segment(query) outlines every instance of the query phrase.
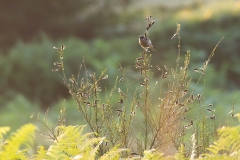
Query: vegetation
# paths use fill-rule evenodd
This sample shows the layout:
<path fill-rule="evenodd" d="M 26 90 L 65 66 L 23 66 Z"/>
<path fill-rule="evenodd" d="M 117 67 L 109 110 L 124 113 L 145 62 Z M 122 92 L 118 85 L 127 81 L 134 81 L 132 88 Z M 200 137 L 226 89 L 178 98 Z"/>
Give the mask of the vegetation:
<path fill-rule="evenodd" d="M 225 24 L 236 24 L 240 21 L 237 15 L 240 4 L 236 2 L 235 7 L 231 10 L 226 9 L 222 12 L 204 7 L 199 1 L 183 11 L 181 7 L 172 9 L 153 7 L 153 12 L 159 13 L 168 12 L 175 10 L 176 14 L 163 15 L 160 20 L 167 23 L 158 27 L 151 27 L 154 23 L 151 18 L 147 19 L 146 34 L 150 37 L 157 52 L 149 52 L 145 50 L 141 53 L 136 54 L 140 48 L 136 42 L 136 34 L 143 25 L 136 21 L 141 14 L 147 14 L 136 9 L 121 15 L 110 6 L 106 6 L 106 13 L 99 12 L 100 19 L 104 19 L 107 13 L 113 15 L 108 22 L 112 24 L 114 31 L 101 21 L 97 21 L 90 25 L 91 19 L 86 20 L 81 30 L 71 28 L 66 32 L 67 36 L 71 34 L 81 35 L 85 40 L 71 37 L 55 42 L 52 37 L 58 38 L 65 35 L 38 35 L 39 39 L 29 43 L 20 40 L 11 48 L 2 48 L 9 54 L 1 54 L 0 62 L 2 79 L 0 85 L 1 123 L 6 124 L 11 121 L 12 125 L 8 127 L 0 127 L 0 159 L 122 159 L 239 159 L 239 127 L 234 124 L 240 123 L 235 119 L 239 117 L 238 112 L 239 94 L 237 90 L 238 84 L 238 67 L 231 62 L 238 62 L 237 50 L 238 34 L 234 25 L 229 26 Z M 125 38 L 114 28 L 118 21 L 123 21 L 125 29 L 120 32 L 128 38 Z M 99 16 L 97 11 L 104 6 L 99 5 L 87 17 Z M 64 27 L 61 20 L 53 24 L 60 32 Z M 50 5 L 50 9 L 62 10 L 63 3 L 59 6 Z M 54 48 L 59 54 L 59 61 L 51 46 L 66 44 Z M 23 124 L 27 124 L 13 133 L 9 133 L 10 127 L 14 130 Z M 177 31 L 173 24 L 180 19 L 184 25 L 177 24 Z M 65 20 L 71 17 L 70 11 L 68 15 L 62 15 Z M 64 25 L 66 26 L 75 25 L 76 20 Z M 35 124 L 28 124 L 30 115 Z M 52 32 L 50 28 L 43 28 L 46 33 Z M 83 37 L 88 29 L 90 37 Z M 213 25 L 217 27 L 213 31 L 208 29 Z M 72 9 L 72 13 L 78 16 L 77 10 Z M 101 38 L 90 39 L 99 34 Z M 117 38 L 107 37 L 114 34 Z M 229 40 L 229 34 L 234 35 Z M 68 99 L 61 102 L 63 97 Z M 24 40 L 30 40 L 25 36 Z M 45 115 L 41 114 L 44 109 Z M 200 16 L 199 11 L 204 14 Z M 134 31 L 130 29 L 133 25 Z M 25 33 L 24 28 L 21 34 Z M 124 1 L 123 5 L 129 1 Z M 102 32 L 105 36 L 101 37 Z M 64 12 L 68 12 L 67 8 Z M 60 114 L 56 113 L 60 110 Z"/>
<path fill-rule="evenodd" d="M 28 41 L 20 37 L 18 41 L 9 47 L 7 51 L 1 52 L 0 57 L 1 74 L 3 78 L 0 84 L 1 101 L 8 101 L 15 94 L 21 93 L 32 103 L 39 103 L 42 109 L 46 109 L 63 98 L 69 98 L 65 87 L 60 84 L 58 75 L 47 73 L 52 68 L 50 64 L 54 62 L 56 58 L 56 54 L 51 49 L 52 46 L 57 45 L 59 46 L 64 43 L 68 48 L 65 55 L 65 61 L 67 73 L 77 75 L 79 68 L 79 64 L 83 56 L 88 70 L 99 73 L 106 68 L 109 76 L 115 77 L 120 75 L 115 72 L 120 63 L 124 66 L 132 66 L 132 70 L 136 72 L 131 60 L 136 58 L 135 54 L 139 52 L 139 46 L 137 42 L 137 37 L 144 29 L 144 23 L 140 18 L 146 16 L 147 8 L 125 12 L 116 19 L 118 23 L 124 26 L 121 36 L 115 32 L 119 31 L 115 25 L 113 28 L 103 28 L 98 32 L 94 32 L 97 37 L 87 40 L 80 36 L 76 33 L 60 32 L 72 35 L 67 37 L 63 36 L 64 41 L 60 39 L 56 40 L 49 33 L 49 31 L 36 34 L 35 39 Z M 150 32 L 152 42 L 157 50 L 150 62 L 155 66 L 166 63 L 168 67 L 175 67 L 177 41 L 170 39 L 175 31 L 175 24 L 178 22 L 182 24 L 182 33 L 183 39 L 181 48 L 184 52 L 191 50 L 191 63 L 189 69 L 200 67 L 218 41 L 224 36 L 228 40 L 223 41 L 217 50 L 218 52 L 216 58 L 212 59 L 212 63 L 208 67 L 209 75 L 205 77 L 206 81 L 205 85 L 199 84 L 198 89 L 208 88 L 204 94 L 213 104 L 212 95 L 218 96 L 218 93 L 227 94 L 217 98 L 224 99 L 224 102 L 219 103 L 216 99 L 214 102 L 215 106 L 225 103 L 223 106 L 231 104 L 233 100 L 229 97 L 235 97 L 237 94 L 236 88 L 239 88 L 238 76 L 239 72 L 238 66 L 239 62 L 238 51 L 238 39 L 239 35 L 238 28 L 240 22 L 237 14 L 239 11 L 239 2 L 235 2 L 234 8 L 224 2 L 212 3 L 206 6 L 201 3 L 179 8 L 171 9 L 155 7 L 151 8 L 156 15 L 162 15 L 160 19 L 158 16 L 156 20 L 158 26 L 152 28 Z M 151 68 L 154 72 L 153 78 L 157 79 L 162 74 L 155 68 Z M 113 86 L 114 82 L 112 78 L 105 81 L 104 85 L 111 84 L 107 87 Z M 83 26 L 78 26 L 76 32 L 86 33 Z M 197 74 L 191 74 L 192 81 L 196 82 L 198 78 Z M 56 26 L 62 26 L 58 23 L 52 23 L 52 28 L 56 29 Z M 67 26 L 76 26 L 75 24 L 65 22 Z M 113 34 L 109 33 L 103 32 L 113 30 Z M 224 13 L 220 12 L 219 5 Z M 12 20 L 16 23 L 18 22 L 10 18 L 8 20 Z M 90 17 L 88 21 L 95 19 Z M 30 31 L 24 25 L 25 30 Z M 12 27 L 20 25 L 13 24 Z M 104 17 L 101 23 L 105 22 Z M 23 73 L 34 76 L 27 76 Z M 13 38 L 18 38 L 15 34 Z M 2 36 L 5 40 L 7 36 Z M 41 81 L 41 86 L 37 85 Z M 107 37 L 109 34 L 113 37 Z M 5 45 L 0 47 L 5 48 Z M 29 9 L 32 7 L 25 7 Z M 74 29 L 69 30 L 74 31 Z"/>
<path fill-rule="evenodd" d="M 54 63 L 55 68 L 52 69 L 53 72 L 62 72 L 63 84 L 68 88 L 69 92 L 76 103 L 76 107 L 87 124 L 91 132 L 81 136 L 83 130 L 83 126 L 65 126 L 66 120 L 66 116 L 65 107 L 61 110 L 57 126 L 54 128 L 49 127 L 47 115 L 42 121 L 38 115 L 37 119 L 41 121 L 47 129 L 49 133 L 40 133 L 46 137 L 53 140 L 54 144 L 50 146 L 47 151 L 43 147 L 39 147 L 38 155 L 32 156 L 41 159 L 69 159 L 67 158 L 79 159 L 86 157 L 93 159 L 110 158 L 115 159 L 130 157 L 143 159 L 160 158 L 164 155 L 158 154 L 159 153 L 165 152 L 169 145 L 180 151 L 175 156 L 175 158 L 185 158 L 189 157 L 193 159 L 201 156 L 210 157 L 217 153 L 221 145 L 208 148 L 211 143 L 218 139 L 217 131 L 215 111 L 210 108 L 205 108 L 199 109 L 199 114 L 192 119 L 186 121 L 189 122 L 184 125 L 187 114 L 196 107 L 199 107 L 202 97 L 200 94 L 194 95 L 196 87 L 191 91 L 189 87 L 190 80 L 188 66 L 190 62 L 190 51 L 187 52 L 182 67 L 180 61 L 181 46 L 180 41 L 180 24 L 177 24 L 177 30 L 174 36 L 177 36 L 179 40 L 178 55 L 176 61 L 176 68 L 169 68 L 165 65 L 161 68 L 156 66 L 162 74 L 161 79 L 153 85 L 152 80 L 153 73 L 151 70 L 154 66 L 150 64 L 151 54 L 144 50 L 142 54 L 135 61 L 135 68 L 139 70 L 137 83 L 141 87 L 132 88 L 137 85 L 131 85 L 129 74 L 129 70 L 120 66 L 121 78 L 116 78 L 114 86 L 109 92 L 105 89 L 106 96 L 105 100 L 98 95 L 102 92 L 101 82 L 109 78 L 104 71 L 98 76 L 94 73 L 88 73 L 84 60 L 80 66 L 78 76 L 71 75 L 68 79 L 65 71 L 64 56 L 65 46 L 63 45 L 59 48 L 53 47 L 59 54 L 59 61 Z M 199 84 L 201 78 L 205 76 L 205 72 L 210 61 L 214 55 L 215 51 L 221 39 L 204 63 L 202 68 L 196 68 L 193 70 L 199 73 L 199 79 L 195 86 Z M 119 84 L 126 84 L 128 89 L 124 91 L 119 87 Z M 143 115 L 143 122 L 135 118 L 136 114 Z M 118 101 L 112 99 L 114 94 L 119 94 Z M 206 116 L 205 110 L 212 113 L 210 116 Z M 195 128 L 193 133 L 187 130 L 191 128 Z M 207 150 L 211 150 L 213 154 L 206 154 Z M 103 142 L 106 136 L 107 141 Z M 234 116 L 234 111 L 230 114 Z M 192 141 L 188 140 L 190 136 Z M 213 127 L 210 127 L 211 123 Z"/>
<path fill-rule="evenodd" d="M 58 125 L 55 129 L 51 130 L 49 129 L 50 133 L 45 135 L 52 139 L 52 143 L 47 150 L 42 146 L 38 146 L 38 150 L 36 154 L 31 154 L 32 145 L 34 140 L 36 128 L 33 124 L 27 124 L 22 127 L 16 132 L 12 134 L 9 138 L 5 138 L 6 133 L 11 129 L 8 127 L 0 127 L 0 138 L 1 142 L 0 149 L 0 159 L 37 159 L 35 160 L 49 159 L 98 159 L 102 160 L 107 159 L 112 159 L 116 160 L 120 159 L 120 157 L 129 153 L 129 149 L 125 148 L 119 148 L 119 146 L 111 147 L 108 151 L 103 154 L 99 154 L 100 150 L 100 146 L 106 146 L 104 143 L 108 142 L 105 137 L 95 137 L 98 135 L 95 133 L 88 133 L 84 134 L 82 133 L 85 126 L 70 126 Z M 185 149 L 183 143 L 179 148 L 178 152 L 173 156 L 165 156 L 154 149 L 149 150 L 145 150 L 142 156 L 138 155 L 134 153 L 130 154 L 127 159 L 158 160 L 165 159 L 225 159 L 238 159 L 240 155 L 239 154 L 239 125 L 234 127 L 221 127 L 218 131 L 219 138 L 211 145 L 207 148 L 207 152 L 200 155 L 199 158 L 196 157 L 197 151 L 198 145 L 197 147 L 198 142 L 195 136 L 195 132 L 192 136 L 192 147 L 190 158 L 186 157 Z M 64 116 L 64 112 L 61 112 L 59 121 L 62 121 Z M 236 114 L 236 116 L 239 120 L 239 114 Z"/>

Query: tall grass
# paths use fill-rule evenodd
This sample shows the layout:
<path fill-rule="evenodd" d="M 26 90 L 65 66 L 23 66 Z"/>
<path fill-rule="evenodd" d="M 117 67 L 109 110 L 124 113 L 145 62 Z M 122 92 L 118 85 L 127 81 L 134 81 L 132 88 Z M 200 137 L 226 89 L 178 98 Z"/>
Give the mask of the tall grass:
<path fill-rule="evenodd" d="M 176 36 L 178 40 L 176 63 L 175 68 L 170 68 L 165 64 L 160 64 L 154 67 L 151 63 L 151 59 L 156 53 L 152 54 L 145 50 L 132 62 L 137 70 L 134 76 L 139 78 L 131 83 L 132 77 L 130 76 L 133 69 L 120 65 L 121 78 L 117 77 L 114 79 L 115 83 L 111 89 L 105 88 L 106 99 L 103 99 L 98 95 L 103 94 L 102 82 L 109 77 L 106 69 L 99 74 L 88 72 L 84 59 L 80 65 L 79 74 L 66 77 L 64 66 L 64 51 L 66 47 L 63 44 L 60 48 L 54 47 L 60 54 L 60 61 L 53 64 L 57 67 L 53 71 L 62 71 L 63 84 L 68 88 L 69 92 L 76 103 L 76 107 L 81 115 L 84 119 L 92 132 L 97 133 L 95 137 L 106 137 L 108 141 L 100 145 L 100 155 L 104 154 L 111 148 L 115 146 L 122 148 L 129 148 L 133 154 L 142 155 L 147 150 L 155 149 L 160 152 L 164 152 L 170 147 L 174 147 L 177 151 L 183 144 L 187 155 L 194 153 L 193 157 L 206 151 L 206 147 L 215 139 L 216 134 L 209 133 L 216 133 L 216 123 L 213 124 L 213 130 L 210 129 L 208 121 L 209 119 L 215 122 L 215 115 L 211 109 L 212 116 L 206 117 L 205 113 L 205 108 L 201 107 L 199 113 L 192 119 L 186 121 L 185 116 L 195 107 L 201 105 L 202 98 L 201 93 L 195 94 L 197 86 L 205 75 L 207 66 L 212 58 L 217 47 L 221 40 L 217 44 L 204 64 L 202 68 L 196 68 L 193 70 L 199 73 L 199 78 L 193 89 L 190 89 L 189 85 L 191 81 L 190 72 L 188 68 L 190 61 L 190 51 L 187 52 L 182 60 L 180 29 L 180 24 L 177 24 L 177 30 L 172 39 Z M 158 70 L 156 71 L 161 73 L 161 77 L 156 82 L 153 77 L 155 73 L 151 69 L 156 67 Z M 189 139 L 194 133 L 194 147 L 191 147 L 192 143 Z M 115 100 L 114 95 L 118 95 L 118 101 Z M 129 155 L 127 152 L 121 156 L 125 157 Z M 124 91 L 120 86 L 125 85 Z M 147 30 L 150 28 L 148 22 Z M 142 119 L 136 118 L 141 116 Z M 190 150 L 194 148 L 194 151 Z"/>

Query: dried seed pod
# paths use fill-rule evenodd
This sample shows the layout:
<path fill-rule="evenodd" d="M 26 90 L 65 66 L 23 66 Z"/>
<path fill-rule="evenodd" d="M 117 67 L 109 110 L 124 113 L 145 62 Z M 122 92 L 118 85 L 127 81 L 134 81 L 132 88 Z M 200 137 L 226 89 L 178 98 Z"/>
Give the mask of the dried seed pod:
<path fill-rule="evenodd" d="M 92 105 L 91 104 L 90 102 L 84 101 L 84 103 L 88 106 Z"/>
<path fill-rule="evenodd" d="M 135 107 L 137 108 L 140 107 L 140 102 L 138 101 Z"/>
<path fill-rule="evenodd" d="M 61 47 L 61 51 L 65 50 L 66 46 L 62 44 Z"/>
<path fill-rule="evenodd" d="M 163 70 L 158 66 L 156 66 L 158 70 Z"/>
<path fill-rule="evenodd" d="M 120 103 L 122 104 L 123 103 L 123 99 L 120 99 Z"/>
<path fill-rule="evenodd" d="M 184 128 L 189 129 L 194 125 L 187 124 L 189 125 L 185 125 Z"/>
<path fill-rule="evenodd" d="M 201 100 L 201 95 L 199 93 L 197 96 L 198 101 L 199 100 Z"/>
<path fill-rule="evenodd" d="M 173 39 L 177 34 L 176 32 L 172 37 L 171 39 Z"/>
<path fill-rule="evenodd" d="M 211 116 L 207 117 L 214 120 L 216 119 L 215 115 L 213 115 Z"/>
<path fill-rule="evenodd" d="M 200 68 L 201 69 L 195 68 L 194 71 L 200 73 L 204 76 L 205 76 L 204 70 Z"/>
<path fill-rule="evenodd" d="M 233 118 L 234 116 L 234 110 L 231 110 L 228 114 L 232 116 Z"/>
<path fill-rule="evenodd" d="M 94 78 L 94 75 L 92 74 L 88 75 L 92 78 Z"/>
<path fill-rule="evenodd" d="M 191 109 L 187 107 L 187 108 L 184 109 L 184 113 L 188 112 L 188 111 Z"/>
<path fill-rule="evenodd" d="M 169 68 L 165 65 L 164 66 L 164 67 L 168 72 Z"/>
<path fill-rule="evenodd" d="M 60 70 L 57 68 L 54 69 L 52 69 L 52 72 L 56 72 Z"/>
<path fill-rule="evenodd" d="M 124 78 L 120 78 L 119 83 L 123 82 L 124 80 Z"/>
<path fill-rule="evenodd" d="M 191 120 L 190 123 L 190 125 L 193 125 L 193 120 Z"/>
<path fill-rule="evenodd" d="M 98 99 L 96 100 L 94 100 L 94 104 L 98 104 L 96 103 L 100 100 Z"/>
<path fill-rule="evenodd" d="M 106 75 L 101 79 L 108 79 L 108 75 Z"/>
<path fill-rule="evenodd" d="M 56 66 L 61 67 L 62 65 L 62 63 L 56 62 L 52 63 Z"/>
<path fill-rule="evenodd" d="M 209 108 L 206 108 L 206 110 L 211 112 L 213 111 Z"/>
<path fill-rule="evenodd" d="M 146 20 L 150 20 L 152 18 L 151 14 L 150 16 L 148 16 L 144 19 Z"/>
<path fill-rule="evenodd" d="M 162 76 L 163 79 L 167 78 L 167 76 L 168 75 L 164 74 Z"/>
<path fill-rule="evenodd" d="M 149 81 L 149 77 L 148 75 L 145 79 L 144 77 L 144 82 L 148 82 Z"/>
<path fill-rule="evenodd" d="M 138 68 L 143 68 L 142 64 L 138 63 L 140 62 L 135 62 L 135 67 Z"/>
<path fill-rule="evenodd" d="M 103 108 L 101 109 L 105 109 L 106 107 L 107 106 L 103 103 L 101 107 Z"/>
<path fill-rule="evenodd" d="M 194 96 L 195 95 L 191 94 L 191 99 L 194 100 Z"/>
<path fill-rule="evenodd" d="M 180 134 L 180 137 L 185 135 L 185 132 L 183 130 Z"/>
<path fill-rule="evenodd" d="M 152 27 L 155 22 L 153 19 L 147 26 L 146 31 L 147 31 Z"/>
<path fill-rule="evenodd" d="M 140 72 L 142 75 L 143 71 L 143 68 L 140 68 Z"/>
<path fill-rule="evenodd" d="M 130 114 L 131 116 L 135 116 L 136 114 L 135 110 L 134 112 L 133 110 Z"/>
<path fill-rule="evenodd" d="M 120 88 L 118 88 L 118 91 L 119 93 L 122 92 Z"/>
<path fill-rule="evenodd" d="M 75 83 L 75 81 L 76 83 L 75 78 L 71 77 L 69 80 L 70 82 Z"/>
<path fill-rule="evenodd" d="M 54 46 L 53 49 L 58 50 L 56 51 L 60 52 L 62 51 L 58 48 Z"/>
<path fill-rule="evenodd" d="M 97 87 L 96 91 L 97 90 L 98 91 L 102 91 L 101 87 Z"/>
<path fill-rule="evenodd" d="M 116 109 L 117 112 L 124 112 L 120 109 Z"/>

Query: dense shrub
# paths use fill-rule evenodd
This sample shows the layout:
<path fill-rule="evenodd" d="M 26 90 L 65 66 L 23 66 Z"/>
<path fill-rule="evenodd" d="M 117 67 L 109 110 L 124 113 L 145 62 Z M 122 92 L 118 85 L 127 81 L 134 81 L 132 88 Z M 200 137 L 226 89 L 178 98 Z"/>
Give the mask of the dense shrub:
<path fill-rule="evenodd" d="M 2 56 L 1 61 L 2 61 L 1 65 L 3 69 L 1 71 L 2 81 L 0 85 L 2 95 L 6 94 L 10 90 L 22 93 L 29 99 L 32 101 L 38 102 L 46 107 L 62 97 L 67 97 L 68 90 L 61 84 L 61 78 L 59 73 L 54 73 L 51 71 L 54 67 L 53 63 L 55 62 L 57 56 L 52 48 L 53 42 L 43 35 L 41 42 L 35 42 L 26 44 L 20 41 L 10 50 L 8 55 Z M 116 71 L 120 63 L 127 66 L 135 58 L 131 58 L 133 53 L 136 53 L 133 47 L 135 42 L 133 38 L 116 40 L 112 40 L 112 43 L 101 39 L 97 39 L 89 43 L 79 39 L 74 38 L 70 38 L 64 42 L 68 47 L 64 56 L 64 62 L 67 64 L 65 69 L 69 75 L 74 74 L 78 74 L 80 67 L 80 63 L 84 60 L 89 71 L 90 72 L 100 72 L 105 69 L 107 69 L 107 73 L 111 76 L 115 77 L 117 75 Z M 106 81 L 105 85 L 113 84 L 115 81 Z"/>

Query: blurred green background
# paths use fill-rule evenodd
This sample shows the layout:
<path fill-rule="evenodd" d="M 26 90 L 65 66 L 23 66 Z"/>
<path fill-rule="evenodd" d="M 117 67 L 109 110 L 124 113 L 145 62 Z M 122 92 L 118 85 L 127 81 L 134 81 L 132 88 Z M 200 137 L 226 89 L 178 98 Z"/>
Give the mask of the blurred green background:
<path fill-rule="evenodd" d="M 118 72 L 119 64 L 135 72 L 134 61 L 142 51 L 138 43 L 138 36 L 145 33 L 145 17 L 151 15 L 156 22 L 150 30 L 148 35 L 157 51 L 152 53 L 152 65 L 162 67 L 166 65 L 171 68 L 176 66 L 178 38 L 170 40 L 176 30 L 176 24 L 181 23 L 181 58 L 189 49 L 191 53 L 190 67 L 192 80 L 191 88 L 196 82 L 199 74 L 191 70 L 201 67 L 219 40 L 224 37 L 208 67 L 205 79 L 198 85 L 197 92 L 203 94 L 204 98 L 202 105 L 206 106 L 210 103 L 214 104 L 217 113 L 226 116 L 232 108 L 233 101 L 237 111 L 240 100 L 239 92 L 240 82 L 239 74 L 240 70 L 240 33 L 239 29 L 240 23 L 240 0 L 185 0 L 179 1 L 171 0 L 167 1 L 161 0 L 81 0 L 77 1 L 59 0 L 24 0 L 20 1 L 10 0 L 0 0 L 0 72 L 0 126 L 11 126 L 13 130 L 26 123 L 33 120 L 28 119 L 32 113 L 44 114 L 49 107 L 49 117 L 55 123 L 61 107 L 66 106 L 68 124 L 84 124 L 80 115 L 76 110 L 75 105 L 62 82 L 60 73 L 50 71 L 54 68 L 53 63 L 59 59 L 58 53 L 54 50 L 53 46 L 59 47 L 62 43 L 67 47 L 64 53 L 64 60 L 67 77 L 78 74 L 80 65 L 84 57 L 88 71 L 99 75 L 105 68 L 109 77 L 103 85 L 110 90 L 114 84 L 116 77 L 122 74 Z M 156 73 L 154 77 L 157 81 L 161 75 Z"/>

